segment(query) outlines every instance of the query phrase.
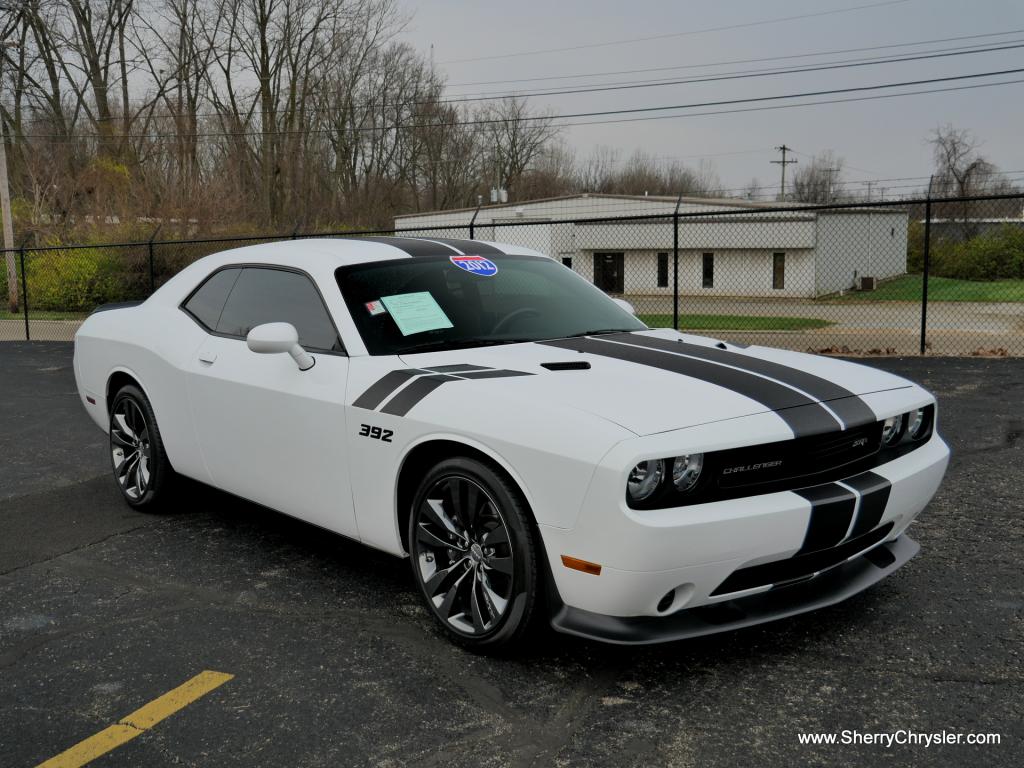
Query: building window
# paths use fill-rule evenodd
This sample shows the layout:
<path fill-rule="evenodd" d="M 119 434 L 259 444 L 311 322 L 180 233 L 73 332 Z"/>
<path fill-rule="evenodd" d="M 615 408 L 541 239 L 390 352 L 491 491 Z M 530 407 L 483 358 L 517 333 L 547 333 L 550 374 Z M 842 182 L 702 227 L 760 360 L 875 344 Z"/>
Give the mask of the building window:
<path fill-rule="evenodd" d="M 702 288 L 714 288 L 714 253 L 703 253 L 702 264 Z"/>
<path fill-rule="evenodd" d="M 668 287 L 668 253 L 664 252 L 659 252 L 657 255 L 657 287 Z"/>
<path fill-rule="evenodd" d="M 573 262 L 572 257 L 562 257 L 561 261 L 563 265 L 570 269 L 573 267 Z"/>
<path fill-rule="evenodd" d="M 785 253 L 781 252 L 777 252 L 773 254 L 773 262 L 772 285 L 773 289 L 777 290 L 781 290 L 785 288 Z"/>

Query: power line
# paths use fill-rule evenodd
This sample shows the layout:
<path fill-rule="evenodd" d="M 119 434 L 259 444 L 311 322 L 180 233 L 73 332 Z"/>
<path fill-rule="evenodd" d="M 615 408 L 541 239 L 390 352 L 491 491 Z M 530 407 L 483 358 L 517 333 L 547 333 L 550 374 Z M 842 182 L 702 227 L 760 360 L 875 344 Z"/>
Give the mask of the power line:
<path fill-rule="evenodd" d="M 578 118 L 645 113 L 803 98 L 818 96 L 872 91 L 886 89 L 1024 73 L 1024 68 L 1013 69 L 882 84 L 788 94 L 685 104 L 585 112 L 556 115 L 529 115 L 517 119 L 521 122 L 568 120 Z M 808 102 L 800 104 L 773 106 L 684 114 L 557 124 L 564 127 L 625 122 L 638 122 L 646 120 L 770 110 L 781 108 L 898 97 L 903 96 L 1015 84 L 1024 80 L 1011 80 L 1001 82 L 865 97 Z M 300 129 L 261 131 L 222 131 L 187 133 L 166 133 L 120 134 L 114 138 L 152 138 L 221 137 L 306 135 L 320 133 L 339 133 L 335 128 L 305 128 Z M 462 127 L 497 124 L 505 121 L 499 118 L 424 124 L 395 124 L 383 126 L 361 126 L 344 129 L 353 133 L 425 128 Z M 57 134 L 24 134 L 24 138 L 33 138 L 78 141 L 84 136 L 68 137 Z"/>
<path fill-rule="evenodd" d="M 656 120 L 745 113 L 844 103 L 900 98 L 906 96 L 962 91 L 1024 83 L 1024 79 L 1015 79 L 1006 81 L 912 91 L 890 94 L 881 94 L 840 99 L 832 99 L 790 104 L 769 105 L 769 106 L 699 112 L 674 115 L 660 115 L 644 117 L 568 123 L 562 124 L 563 127 L 569 127 L 651 121 Z"/>
<path fill-rule="evenodd" d="M 477 96 L 466 96 L 442 99 L 435 102 L 412 102 L 451 104 L 495 100 L 507 98 L 525 98 L 545 96 L 582 94 L 712 82 L 843 69 L 923 60 L 1018 49 L 1024 47 L 1024 40 L 1014 40 L 1011 44 L 994 47 L 926 53 L 894 57 L 880 57 L 868 60 L 854 60 L 850 62 L 839 62 L 795 68 L 754 70 L 742 72 L 724 73 L 692 78 L 669 80 L 642 81 L 633 83 L 599 84 L 559 90 L 554 89 L 529 92 L 509 91 Z"/>
<path fill-rule="evenodd" d="M 850 60 L 797 68 L 751 70 L 675 80 L 642 81 L 630 84 L 615 84 L 595 87 L 585 86 L 573 89 L 519 93 L 506 92 L 470 97 L 441 98 L 426 100 L 409 100 L 396 103 L 373 104 L 375 108 L 400 108 L 408 106 L 432 106 L 505 99 L 544 96 L 579 94 L 665 86 L 693 84 L 822 71 L 913 61 L 1024 48 L 1024 38 L 1001 44 L 996 47 L 978 48 L 972 47 L 923 52 L 918 54 L 892 57 L 876 57 L 866 60 Z M 333 112 L 333 108 L 311 106 L 305 109 L 306 113 L 313 114 Z M 38 123 L 49 122 L 50 117 L 42 116 L 23 118 L 23 122 Z M 225 113 L 195 113 L 195 118 L 224 118 Z M 266 115 L 265 111 L 253 112 L 249 117 Z M 121 116 L 111 116 L 109 121 L 121 121 Z M 157 117 L 174 117 L 171 115 L 157 115 Z"/>
<path fill-rule="evenodd" d="M 787 22 L 805 19 L 846 13 L 906 3 L 909 0 L 886 0 L 881 2 L 784 17 L 705 28 L 674 33 L 624 39 L 556 48 L 525 51 L 448 60 L 437 63 L 442 64 L 464 63 L 491 60 L 514 58 L 526 56 L 575 51 L 690 36 L 712 32 L 718 32 Z"/>
<path fill-rule="evenodd" d="M 709 63 L 700 63 L 667 67 L 660 67 L 540 77 L 458 83 L 447 83 L 446 87 L 466 87 L 480 85 L 495 85 L 520 82 L 537 82 L 541 81 L 611 76 L 667 71 L 725 66 L 818 57 L 899 48 L 995 37 L 1003 37 L 1024 32 L 1024 28 L 1012 30 L 901 43 L 795 54 L 767 57 L 733 60 Z"/>

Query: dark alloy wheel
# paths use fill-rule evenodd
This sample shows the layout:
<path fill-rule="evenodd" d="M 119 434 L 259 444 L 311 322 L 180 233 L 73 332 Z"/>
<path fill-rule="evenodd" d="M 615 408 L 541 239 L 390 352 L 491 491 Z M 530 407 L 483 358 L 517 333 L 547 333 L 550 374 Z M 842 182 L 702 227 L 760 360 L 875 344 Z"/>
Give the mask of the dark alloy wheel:
<path fill-rule="evenodd" d="M 151 405 L 140 389 L 132 385 L 125 385 L 116 395 L 111 405 L 109 431 L 111 459 L 114 476 L 123 497 L 130 506 L 140 509 L 156 510 L 167 496 L 167 490 L 173 479 L 173 471 L 167 459 Z"/>
<path fill-rule="evenodd" d="M 409 528 L 410 555 L 413 573 L 431 611 L 451 637 L 465 646 L 498 648 L 518 640 L 528 628 L 537 594 L 537 563 L 529 519 L 517 489 L 507 479 L 483 463 L 467 458 L 454 458 L 439 463 L 426 475 L 415 497 Z"/>

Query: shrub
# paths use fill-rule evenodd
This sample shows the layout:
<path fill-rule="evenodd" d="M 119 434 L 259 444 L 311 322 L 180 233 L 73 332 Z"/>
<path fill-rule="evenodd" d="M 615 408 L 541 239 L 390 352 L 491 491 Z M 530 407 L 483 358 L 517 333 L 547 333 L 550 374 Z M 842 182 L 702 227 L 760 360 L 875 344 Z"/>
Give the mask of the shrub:
<path fill-rule="evenodd" d="M 32 252 L 26 256 L 26 275 L 29 310 L 83 312 L 90 311 L 100 304 L 127 299 L 132 292 L 125 279 L 124 263 L 99 247 L 73 250 Z"/>
<path fill-rule="evenodd" d="M 1005 223 L 999 228 L 960 242 L 937 238 L 933 235 L 930 247 L 931 275 L 965 280 L 986 281 L 1001 279 L 1024 279 L 1024 227 Z M 923 272 L 923 226 L 915 222 L 908 233 L 908 271 L 914 273 Z"/>

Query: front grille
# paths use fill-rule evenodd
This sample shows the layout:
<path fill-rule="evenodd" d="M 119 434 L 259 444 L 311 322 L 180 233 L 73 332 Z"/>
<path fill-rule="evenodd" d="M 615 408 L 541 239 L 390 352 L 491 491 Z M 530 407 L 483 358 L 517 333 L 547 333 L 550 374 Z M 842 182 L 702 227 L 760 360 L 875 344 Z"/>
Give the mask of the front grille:
<path fill-rule="evenodd" d="M 856 538 L 830 548 L 781 560 L 740 569 L 734 572 L 712 592 L 711 597 L 770 585 L 776 587 L 785 586 L 811 577 L 819 572 L 841 564 L 851 557 L 881 542 L 892 529 L 893 523 L 887 524 Z"/>
<path fill-rule="evenodd" d="M 758 486 L 795 480 L 815 478 L 822 474 L 845 468 L 874 456 L 880 449 L 882 422 L 876 422 L 842 431 L 723 451 L 717 454 L 715 471 L 716 485 L 722 489 L 745 489 L 756 490 Z"/>

